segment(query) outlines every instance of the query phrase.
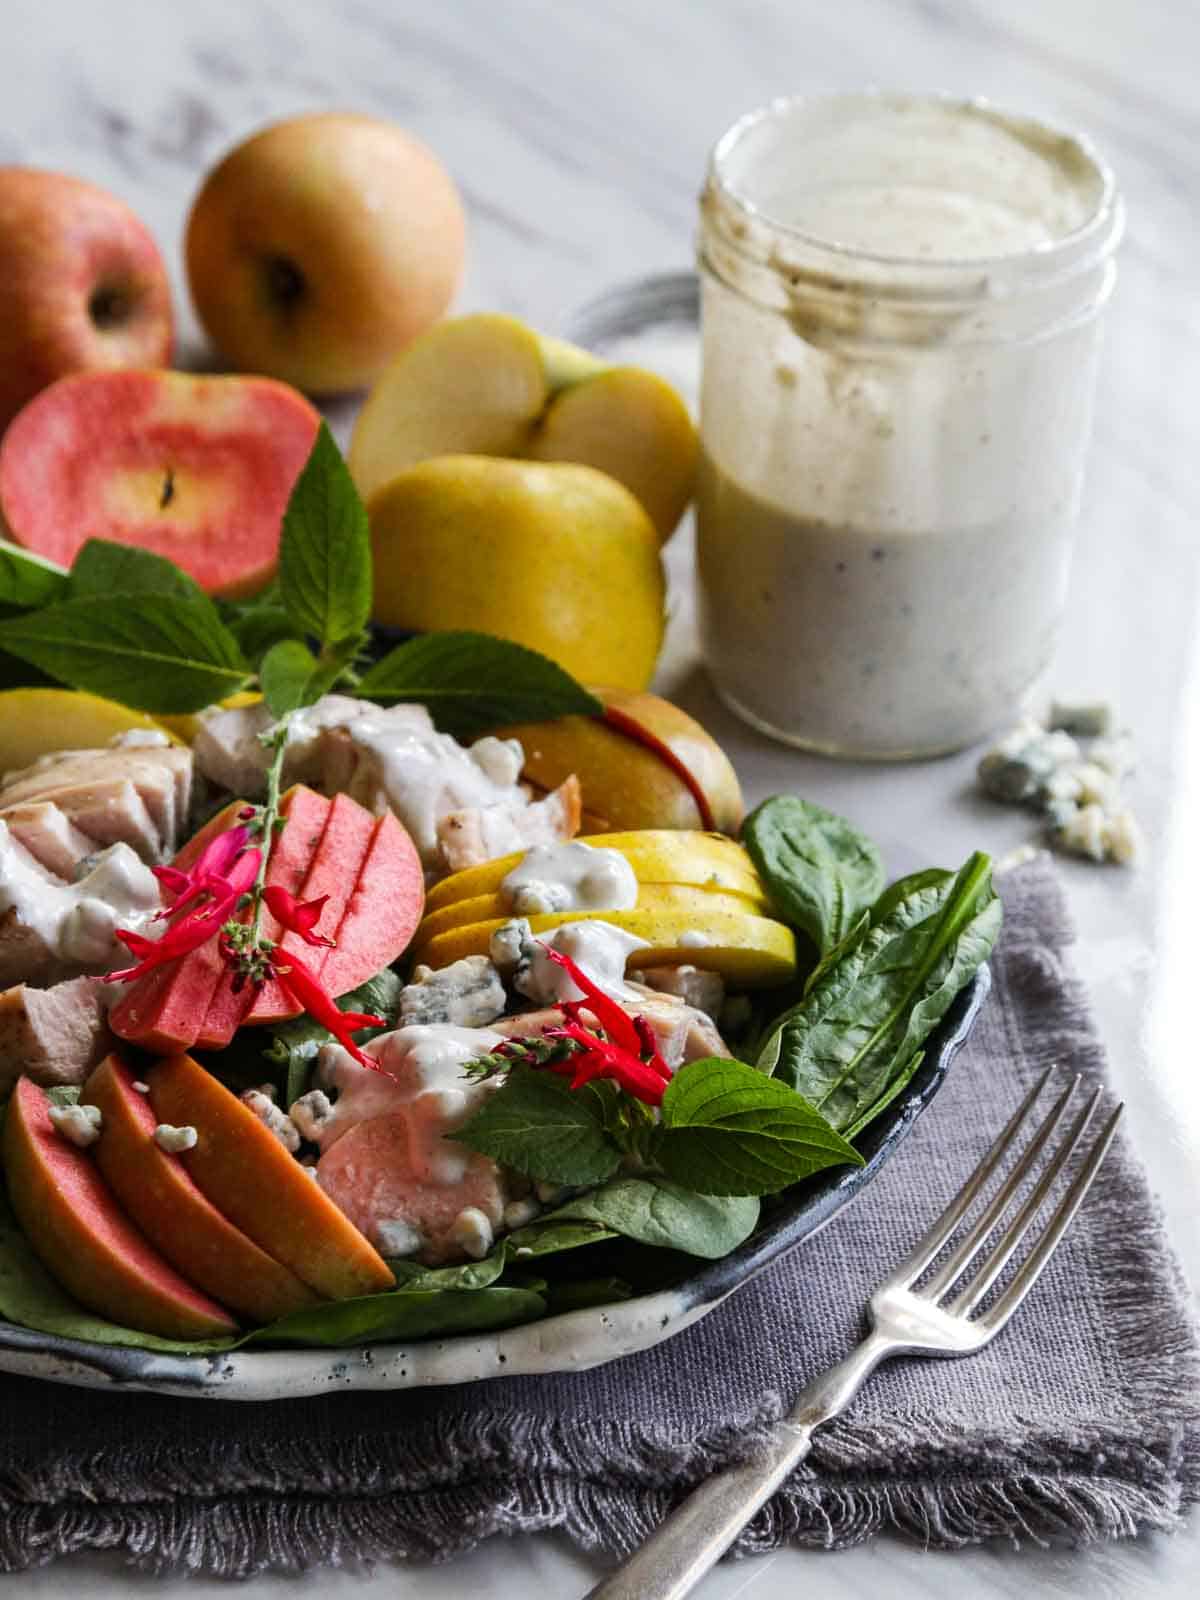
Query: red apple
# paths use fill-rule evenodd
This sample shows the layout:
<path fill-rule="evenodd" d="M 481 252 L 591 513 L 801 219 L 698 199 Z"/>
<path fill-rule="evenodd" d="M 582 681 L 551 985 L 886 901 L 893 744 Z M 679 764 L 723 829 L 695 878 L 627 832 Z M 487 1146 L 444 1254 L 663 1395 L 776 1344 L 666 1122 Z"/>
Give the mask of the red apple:
<path fill-rule="evenodd" d="M 395 354 L 445 312 L 461 275 L 465 226 L 460 197 L 451 177 L 428 149 L 393 123 L 363 115 L 318 112 L 267 127 L 234 149 L 207 178 L 193 206 L 187 228 L 185 260 L 198 317 L 228 361 L 242 370 L 271 374 L 317 394 L 361 389 L 374 380 Z"/>
<path fill-rule="evenodd" d="M 31 397 L 64 374 L 85 370 L 168 365 L 173 331 L 169 283 L 164 263 L 148 230 L 122 201 L 94 185 L 59 173 L 22 167 L 0 167 L 0 431 Z"/>
<path fill-rule="evenodd" d="M 67 566 L 90 536 L 140 546 L 175 561 L 213 595 L 232 597 L 253 593 L 267 582 L 276 569 L 282 516 L 293 485 L 310 452 L 319 424 L 318 413 L 300 393 L 271 379 L 244 377 L 201 377 L 159 370 L 77 374 L 60 380 L 34 398 L 14 420 L 0 442 L 0 530 L 20 546 Z"/>

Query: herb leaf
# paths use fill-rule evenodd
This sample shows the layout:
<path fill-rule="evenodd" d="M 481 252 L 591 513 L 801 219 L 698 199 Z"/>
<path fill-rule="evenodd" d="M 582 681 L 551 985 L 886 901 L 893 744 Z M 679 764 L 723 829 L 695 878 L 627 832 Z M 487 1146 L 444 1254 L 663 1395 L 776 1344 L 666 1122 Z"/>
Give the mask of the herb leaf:
<path fill-rule="evenodd" d="M 65 592 L 67 581 L 66 571 L 54 563 L 0 539 L 0 605 L 25 609 L 50 604 Z"/>
<path fill-rule="evenodd" d="M 75 558 L 70 573 L 66 598 L 77 599 L 84 596 L 133 595 L 172 595 L 211 606 L 201 587 L 186 573 L 170 560 L 138 547 L 92 538 L 85 543 Z"/>
<path fill-rule="evenodd" d="M 298 634 L 315 637 L 322 648 L 361 634 L 370 615 L 372 595 L 372 563 L 367 515 L 346 465 L 326 424 L 322 422 L 307 462 L 293 488 L 283 519 L 279 566 L 279 589 L 284 606 Z"/>
<path fill-rule="evenodd" d="M 611 1176 L 620 1163 L 620 1151 L 606 1133 L 599 1101 L 585 1092 L 576 1092 L 553 1073 L 514 1065 L 499 1088 L 490 1095 L 480 1110 L 452 1135 L 456 1140 L 536 1180 L 575 1185 L 598 1183 Z"/>
<path fill-rule="evenodd" d="M 102 608 L 92 597 L 70 600 L 0 622 L 0 647 L 65 683 L 152 713 L 182 713 L 199 710 L 244 686 L 250 674 L 235 641 L 223 626 L 207 598 L 198 601 L 173 595 L 158 595 L 152 607 L 144 605 L 144 595 L 114 594 Z"/>
<path fill-rule="evenodd" d="M 305 644 L 298 640 L 289 638 L 275 643 L 268 651 L 260 664 L 259 675 L 264 697 L 273 715 L 280 718 L 295 710 L 315 703 L 326 693 L 343 669 L 345 660 L 337 654 L 330 660 L 318 661 Z"/>
<path fill-rule="evenodd" d="M 862 1165 L 862 1158 L 808 1102 L 782 1082 L 738 1061 L 713 1058 L 689 1063 L 677 1072 L 663 1095 L 661 1124 L 653 1154 L 670 1179 L 701 1194 L 750 1196 L 774 1193 L 828 1166 L 844 1163 Z"/>
<path fill-rule="evenodd" d="M 852 1137 L 886 1105 L 914 1070 L 921 1045 L 990 952 L 1000 929 L 1002 910 L 991 884 L 989 857 L 976 852 L 954 878 L 949 873 L 921 872 L 894 885 L 881 900 L 882 916 L 848 952 L 821 975 L 801 1003 L 780 1019 L 763 1052 L 763 1065 L 771 1052 L 776 1053 L 775 1075 L 823 1113 L 835 1127 Z"/>
<path fill-rule="evenodd" d="M 874 902 L 884 885 L 884 867 L 877 847 L 849 821 L 797 796 L 779 795 L 765 801 L 745 821 L 742 838 L 779 914 L 809 937 L 822 956 L 842 942 L 863 912 Z"/>
<path fill-rule="evenodd" d="M 426 704 L 439 727 L 461 736 L 507 723 L 546 720 L 573 714 L 601 716 L 603 704 L 547 657 L 518 644 L 482 633 L 455 631 L 426 634 L 403 643 L 367 671 L 354 691 L 358 696 L 386 703 L 417 700 Z"/>
<path fill-rule="evenodd" d="M 512 1246 L 536 1245 L 546 1233 L 552 1238 L 567 1225 L 592 1225 L 607 1232 L 596 1237 L 618 1234 L 648 1246 L 677 1250 L 705 1259 L 716 1259 L 727 1254 L 750 1235 L 757 1223 L 760 1209 L 757 1197 L 703 1195 L 659 1175 L 615 1177 L 592 1192 L 575 1197 L 511 1236 Z M 552 1244 L 549 1248 L 567 1248 L 566 1244 Z"/>

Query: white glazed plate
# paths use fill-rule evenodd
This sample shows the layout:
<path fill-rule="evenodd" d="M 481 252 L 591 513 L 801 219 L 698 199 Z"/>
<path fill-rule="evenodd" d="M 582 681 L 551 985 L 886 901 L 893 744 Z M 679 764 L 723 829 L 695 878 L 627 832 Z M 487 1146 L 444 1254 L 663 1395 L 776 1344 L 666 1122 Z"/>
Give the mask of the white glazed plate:
<path fill-rule="evenodd" d="M 929 1105 L 972 1027 L 991 985 L 985 966 L 957 999 L 928 1044 L 924 1062 L 902 1095 L 856 1140 L 865 1165 L 821 1174 L 765 1204 L 760 1228 L 737 1250 L 660 1290 L 617 1303 L 555 1315 L 503 1331 L 400 1344 L 384 1343 L 351 1349 L 247 1350 L 195 1356 L 166 1355 L 130 1347 L 109 1346 L 36 1332 L 0 1320 L 0 1370 L 83 1387 L 116 1387 L 205 1399 L 264 1401 L 309 1396 L 335 1389 L 380 1390 L 474 1382 L 488 1378 L 584 1369 L 650 1348 L 695 1323 L 783 1252 L 796 1247 L 823 1227 L 873 1179 Z"/>

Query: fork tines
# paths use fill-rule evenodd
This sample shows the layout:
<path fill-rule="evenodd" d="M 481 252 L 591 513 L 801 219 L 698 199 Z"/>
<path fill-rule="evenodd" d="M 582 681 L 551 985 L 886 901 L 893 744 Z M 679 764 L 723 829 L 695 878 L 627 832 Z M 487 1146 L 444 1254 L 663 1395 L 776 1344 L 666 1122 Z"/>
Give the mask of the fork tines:
<path fill-rule="evenodd" d="M 1098 1088 L 1085 1100 L 1062 1135 L 1054 1141 L 1082 1079 L 1075 1074 L 1062 1089 L 986 1208 L 931 1276 L 914 1290 L 922 1299 L 938 1303 L 946 1313 L 967 1319 L 979 1307 L 1044 1209 L 1048 1195 L 1066 1165 L 1080 1148 L 1104 1092 Z M 1015 1146 L 1037 1102 L 1057 1069 L 1053 1065 L 1030 1091 L 960 1192 L 886 1282 L 894 1288 L 913 1289 L 949 1242 L 977 1198 Z M 1007 1286 L 975 1323 L 993 1332 L 1003 1326 L 1033 1286 L 1085 1196 L 1111 1143 L 1123 1106 L 1119 1103 L 1110 1113 L 1030 1251 Z M 998 1228 L 999 1234 L 974 1277 L 949 1294 Z M 1005 1215 L 1023 1185 L 1041 1165 L 1034 1187 L 1011 1218 Z"/>

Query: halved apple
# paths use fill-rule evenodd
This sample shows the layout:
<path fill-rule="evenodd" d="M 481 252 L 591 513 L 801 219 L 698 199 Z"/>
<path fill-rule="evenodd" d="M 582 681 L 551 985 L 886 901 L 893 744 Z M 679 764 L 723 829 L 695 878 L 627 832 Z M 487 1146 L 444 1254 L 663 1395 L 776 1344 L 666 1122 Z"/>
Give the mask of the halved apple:
<path fill-rule="evenodd" d="M 600 919 L 648 941 L 648 948 L 633 951 L 628 960 L 628 968 L 686 963 L 722 974 L 733 987 L 748 988 L 776 986 L 795 978 L 797 964 L 795 939 L 790 929 L 771 918 L 729 911 L 568 911 L 528 918 L 532 932 L 538 935 L 564 923 Z M 434 937 L 418 951 L 419 959 L 436 970 L 469 955 L 487 954 L 492 933 L 507 919 L 499 918 L 455 928 Z"/>
<path fill-rule="evenodd" d="M 362 408 L 351 441 L 348 461 L 364 500 L 412 464 L 438 455 L 473 454 L 591 465 L 617 479 L 642 502 L 663 540 L 672 532 L 691 498 L 697 459 L 697 436 L 684 402 L 665 380 L 644 369 L 612 366 L 578 347 L 537 333 L 516 318 L 490 312 L 443 321 L 415 340 L 382 375 Z"/>
<path fill-rule="evenodd" d="M 646 830 L 582 837 L 580 843 L 620 850 L 629 862 L 640 884 L 674 884 L 758 898 L 765 892 L 748 853 L 739 843 L 720 835 L 677 830 Z M 425 908 L 427 915 L 464 899 L 496 893 L 507 874 L 523 859 L 522 851 L 452 874 L 428 890 Z"/>

